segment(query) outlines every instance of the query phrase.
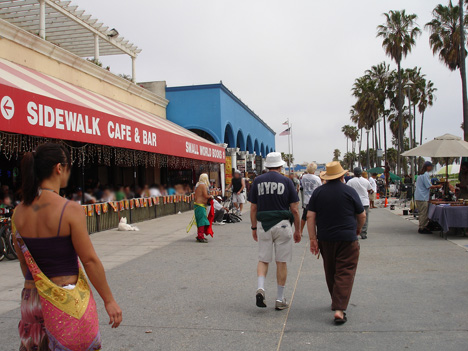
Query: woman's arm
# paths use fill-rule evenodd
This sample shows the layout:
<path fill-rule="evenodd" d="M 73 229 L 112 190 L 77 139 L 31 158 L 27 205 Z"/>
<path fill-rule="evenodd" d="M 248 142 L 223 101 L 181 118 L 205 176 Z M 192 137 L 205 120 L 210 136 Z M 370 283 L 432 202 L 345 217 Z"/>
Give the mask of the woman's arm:
<path fill-rule="evenodd" d="M 89 236 L 86 225 L 86 220 L 82 209 L 80 205 L 76 203 L 70 203 L 66 213 L 69 220 L 72 241 L 75 249 L 91 282 L 103 300 L 108 314 L 113 328 L 117 328 L 122 320 L 122 312 L 119 306 L 113 296 L 107 281 L 103 265 L 96 253 Z"/>
<path fill-rule="evenodd" d="M 20 263 L 20 267 L 23 275 L 25 278 L 28 271 L 28 267 L 23 254 L 19 245 L 16 238 L 16 228 L 14 220 L 16 211 L 18 210 L 19 206 L 18 207 L 13 215 L 11 219 L 12 231 L 13 240 L 14 246 L 18 259 Z"/>

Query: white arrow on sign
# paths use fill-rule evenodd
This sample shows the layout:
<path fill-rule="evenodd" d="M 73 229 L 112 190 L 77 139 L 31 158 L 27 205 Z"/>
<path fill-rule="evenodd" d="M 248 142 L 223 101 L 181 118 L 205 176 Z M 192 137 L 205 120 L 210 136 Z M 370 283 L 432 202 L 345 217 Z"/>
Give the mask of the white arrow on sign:
<path fill-rule="evenodd" d="M 0 103 L 0 107 L 1 113 L 5 119 L 9 120 L 14 116 L 15 108 L 13 101 L 9 96 L 4 96 L 1 101 Z"/>

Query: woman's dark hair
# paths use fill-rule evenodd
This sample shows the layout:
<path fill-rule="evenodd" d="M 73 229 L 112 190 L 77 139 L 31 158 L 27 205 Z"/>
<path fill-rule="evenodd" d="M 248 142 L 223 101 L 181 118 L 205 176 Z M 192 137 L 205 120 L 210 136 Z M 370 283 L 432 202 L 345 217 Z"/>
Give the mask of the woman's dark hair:
<path fill-rule="evenodd" d="M 37 147 L 35 151 L 26 153 L 23 157 L 21 164 L 22 186 L 22 195 L 24 204 L 29 205 L 34 201 L 38 193 L 39 186 L 43 180 L 47 179 L 52 175 L 53 169 L 59 163 L 70 168 L 71 166 L 71 159 L 70 154 L 67 148 L 60 144 L 50 143 L 46 143 Z"/>

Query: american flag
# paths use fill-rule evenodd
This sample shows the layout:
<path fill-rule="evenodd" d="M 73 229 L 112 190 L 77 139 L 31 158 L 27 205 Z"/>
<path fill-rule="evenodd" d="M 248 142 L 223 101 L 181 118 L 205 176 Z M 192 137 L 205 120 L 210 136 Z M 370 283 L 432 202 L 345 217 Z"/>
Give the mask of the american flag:
<path fill-rule="evenodd" d="M 285 130 L 278 135 L 283 136 L 285 136 L 290 135 L 291 131 L 290 129 L 292 128 L 289 128 Z"/>
<path fill-rule="evenodd" d="M 289 120 L 288 120 L 286 121 L 281 125 L 289 125 Z"/>

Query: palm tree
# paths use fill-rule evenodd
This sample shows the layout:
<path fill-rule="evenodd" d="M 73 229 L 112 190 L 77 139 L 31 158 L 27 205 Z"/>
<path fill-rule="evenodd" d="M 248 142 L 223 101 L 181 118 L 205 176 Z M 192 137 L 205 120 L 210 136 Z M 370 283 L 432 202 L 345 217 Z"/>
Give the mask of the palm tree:
<path fill-rule="evenodd" d="M 387 153 L 386 158 L 388 163 L 389 162 L 390 167 L 393 168 L 393 172 L 396 173 L 396 171 L 395 169 L 397 164 L 398 152 L 395 148 L 389 148 L 387 149 Z"/>
<path fill-rule="evenodd" d="M 355 113 L 352 119 L 358 126 L 361 130 L 361 139 L 362 137 L 362 128 L 365 128 L 368 134 L 371 129 L 374 130 L 379 114 L 380 109 L 379 104 L 379 91 L 377 86 L 377 82 L 368 75 L 365 75 L 356 79 L 352 89 L 353 95 L 357 100 L 353 107 Z M 367 136 L 367 150 L 369 150 L 369 133 Z M 369 167 L 369 162 L 367 162 L 367 166 Z"/>
<path fill-rule="evenodd" d="M 355 150 L 356 142 L 359 138 L 359 131 L 357 127 L 351 125 L 349 133 L 349 137 L 351 141 L 352 145 L 352 153 L 353 157 L 351 165 L 351 168 L 355 167 L 354 166 L 354 160 L 356 159 L 356 155 Z"/>
<path fill-rule="evenodd" d="M 333 161 L 339 161 L 339 159 L 341 155 L 341 151 L 339 149 L 335 149 L 333 153 Z"/>
<path fill-rule="evenodd" d="M 428 106 L 433 106 L 433 101 L 434 103 L 435 97 L 434 93 L 437 89 L 433 87 L 435 86 L 433 82 L 429 80 L 429 81 L 424 80 L 424 85 L 421 90 L 421 96 L 420 101 L 418 105 L 418 109 L 421 115 L 420 138 L 420 145 L 422 145 L 423 139 L 423 131 L 424 115 L 426 110 Z"/>
<path fill-rule="evenodd" d="M 347 142 L 347 154 L 349 151 L 349 144 L 350 134 L 352 126 L 348 125 L 344 125 L 341 130 L 344 134 L 346 138 Z"/>
<path fill-rule="evenodd" d="M 463 53 L 465 53 L 464 44 L 461 39 L 462 33 L 460 30 L 460 10 L 459 6 L 454 6 L 450 0 L 447 6 L 439 4 L 434 9 L 432 13 L 433 17 L 432 21 L 428 22 L 425 26 L 430 32 L 429 42 L 434 55 L 438 54 L 440 60 L 452 71 L 459 69 L 462 81 L 463 99 L 463 113 L 464 121 L 467 117 L 467 101 L 466 92 L 464 88 L 465 84 L 465 76 L 462 67 L 462 52 L 461 48 L 463 47 Z M 465 32 L 467 24 L 466 16 L 463 21 L 464 28 L 463 33 Z"/>
<path fill-rule="evenodd" d="M 391 11 L 388 13 L 384 13 L 386 20 L 386 24 L 377 26 L 377 37 L 383 38 L 382 45 L 385 50 L 386 54 L 392 58 L 396 62 L 398 70 L 398 119 L 400 127 L 398 136 L 400 140 L 398 152 L 401 153 L 401 147 L 403 136 L 403 132 L 401 128 L 403 116 L 402 114 L 403 102 L 401 66 L 402 57 L 406 57 L 416 43 L 415 39 L 420 35 L 421 31 L 417 26 L 415 22 L 418 17 L 414 14 L 406 14 L 405 10 L 399 11 Z M 397 167 L 400 168 L 400 159 L 398 156 Z M 398 169 L 399 176 L 402 172 Z"/>
<path fill-rule="evenodd" d="M 380 64 L 372 66 L 371 69 L 367 70 L 366 73 L 369 77 L 375 81 L 376 85 L 378 99 L 378 103 L 379 115 L 383 117 L 384 137 L 384 153 L 386 153 L 387 140 L 386 137 L 386 120 L 387 112 L 385 108 L 385 104 L 388 97 L 387 93 L 390 73 L 389 72 L 389 65 L 384 62 L 380 63 Z M 380 126 L 379 128 L 379 136 L 380 134 Z"/>

